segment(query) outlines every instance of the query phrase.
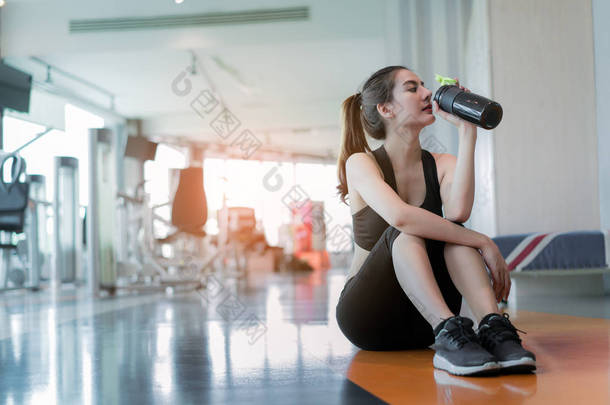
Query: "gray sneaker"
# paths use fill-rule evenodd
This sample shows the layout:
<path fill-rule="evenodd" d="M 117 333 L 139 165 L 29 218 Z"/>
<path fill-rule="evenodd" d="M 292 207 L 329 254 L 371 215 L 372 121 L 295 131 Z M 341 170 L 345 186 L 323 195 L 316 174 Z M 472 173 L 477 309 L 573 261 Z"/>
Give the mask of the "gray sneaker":
<path fill-rule="evenodd" d="M 431 347 L 436 351 L 433 360 L 434 367 L 456 375 L 475 375 L 496 374 L 500 366 L 497 362 L 495 357 L 487 351 L 481 346 L 473 329 L 474 322 L 471 319 L 457 315 L 445 320 L 434 329 L 435 342 Z"/>
<path fill-rule="evenodd" d="M 479 324 L 477 334 L 482 346 L 496 357 L 501 368 L 502 373 L 530 373 L 536 369 L 536 358 L 533 353 L 523 348 L 522 342 L 517 333 L 517 330 L 512 324 L 507 313 L 500 314 L 490 313 L 483 318 Z"/>

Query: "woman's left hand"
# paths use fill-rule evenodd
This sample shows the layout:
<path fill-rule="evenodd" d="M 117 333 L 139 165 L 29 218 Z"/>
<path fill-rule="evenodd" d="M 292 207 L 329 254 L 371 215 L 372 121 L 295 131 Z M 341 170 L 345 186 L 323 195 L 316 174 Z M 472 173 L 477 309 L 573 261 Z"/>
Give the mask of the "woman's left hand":
<path fill-rule="evenodd" d="M 476 125 L 464 120 L 457 116 L 444 111 L 440 109 L 437 102 L 433 100 L 433 112 L 439 115 L 447 121 L 458 127 L 463 127 L 466 129 L 473 128 L 476 132 Z M 457 86 L 462 90 L 466 92 L 470 92 L 470 90 L 460 85 L 458 78 L 455 78 L 456 82 L 456 86 Z"/>

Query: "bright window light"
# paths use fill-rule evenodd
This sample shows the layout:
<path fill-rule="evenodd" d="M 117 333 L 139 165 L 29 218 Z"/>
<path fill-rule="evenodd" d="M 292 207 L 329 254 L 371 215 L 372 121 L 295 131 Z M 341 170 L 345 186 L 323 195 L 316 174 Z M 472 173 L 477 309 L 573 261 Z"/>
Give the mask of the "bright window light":
<path fill-rule="evenodd" d="M 22 150 L 19 154 L 26 160 L 27 168 L 27 174 L 39 174 L 45 176 L 46 184 L 47 200 L 52 201 L 54 187 L 53 182 L 54 156 L 68 156 L 77 158 L 79 162 L 79 200 L 81 205 L 86 205 L 88 200 L 88 164 L 87 135 L 88 128 L 99 128 L 104 126 L 104 120 L 100 117 L 67 103 L 65 107 L 65 118 L 66 126 L 65 131 L 53 130 Z M 8 116 L 4 116 L 3 120 L 4 124 L 4 151 L 13 151 L 45 130 L 44 126 Z"/>

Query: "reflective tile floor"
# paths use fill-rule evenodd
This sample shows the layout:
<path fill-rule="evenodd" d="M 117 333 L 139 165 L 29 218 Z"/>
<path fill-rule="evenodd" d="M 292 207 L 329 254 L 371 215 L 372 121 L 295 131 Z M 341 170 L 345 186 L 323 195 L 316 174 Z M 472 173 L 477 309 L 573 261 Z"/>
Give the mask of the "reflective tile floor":
<path fill-rule="evenodd" d="M 0 294 L 0 404 L 355 404 L 394 403 L 398 404 L 455 403 L 529 404 L 534 403 L 598 404 L 610 402 L 609 320 L 604 309 L 609 297 L 558 299 L 542 302 L 524 301 L 524 309 L 507 311 L 518 328 L 528 333 L 520 336 L 539 359 L 536 374 L 489 377 L 456 377 L 432 368 L 433 350 L 389 352 L 362 351 L 345 339 L 335 323 L 335 307 L 345 279 L 344 270 L 334 269 L 330 271 L 264 275 L 253 284 L 245 285 L 213 278 L 206 289 L 196 292 L 132 295 L 91 300 L 84 291 L 65 288 L 56 293 L 46 290 L 37 293 L 13 292 Z M 554 313 L 540 312 L 537 307 L 552 308 Z"/>

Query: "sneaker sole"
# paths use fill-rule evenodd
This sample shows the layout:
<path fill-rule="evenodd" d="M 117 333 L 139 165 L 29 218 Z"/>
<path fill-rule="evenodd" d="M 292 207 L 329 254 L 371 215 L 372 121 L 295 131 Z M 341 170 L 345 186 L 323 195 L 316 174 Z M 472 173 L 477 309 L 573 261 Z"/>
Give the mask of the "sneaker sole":
<path fill-rule="evenodd" d="M 533 359 L 528 357 L 524 357 L 518 360 L 502 361 L 498 362 L 503 373 L 528 373 L 534 371 L 536 368 L 536 361 Z"/>
<path fill-rule="evenodd" d="M 500 369 L 500 365 L 496 362 L 488 362 L 481 365 L 473 366 L 459 366 L 453 364 L 443 357 L 437 354 L 435 354 L 433 358 L 433 366 L 438 369 L 444 370 L 452 374 L 465 376 L 466 375 L 478 375 L 497 374 L 498 370 Z"/>

